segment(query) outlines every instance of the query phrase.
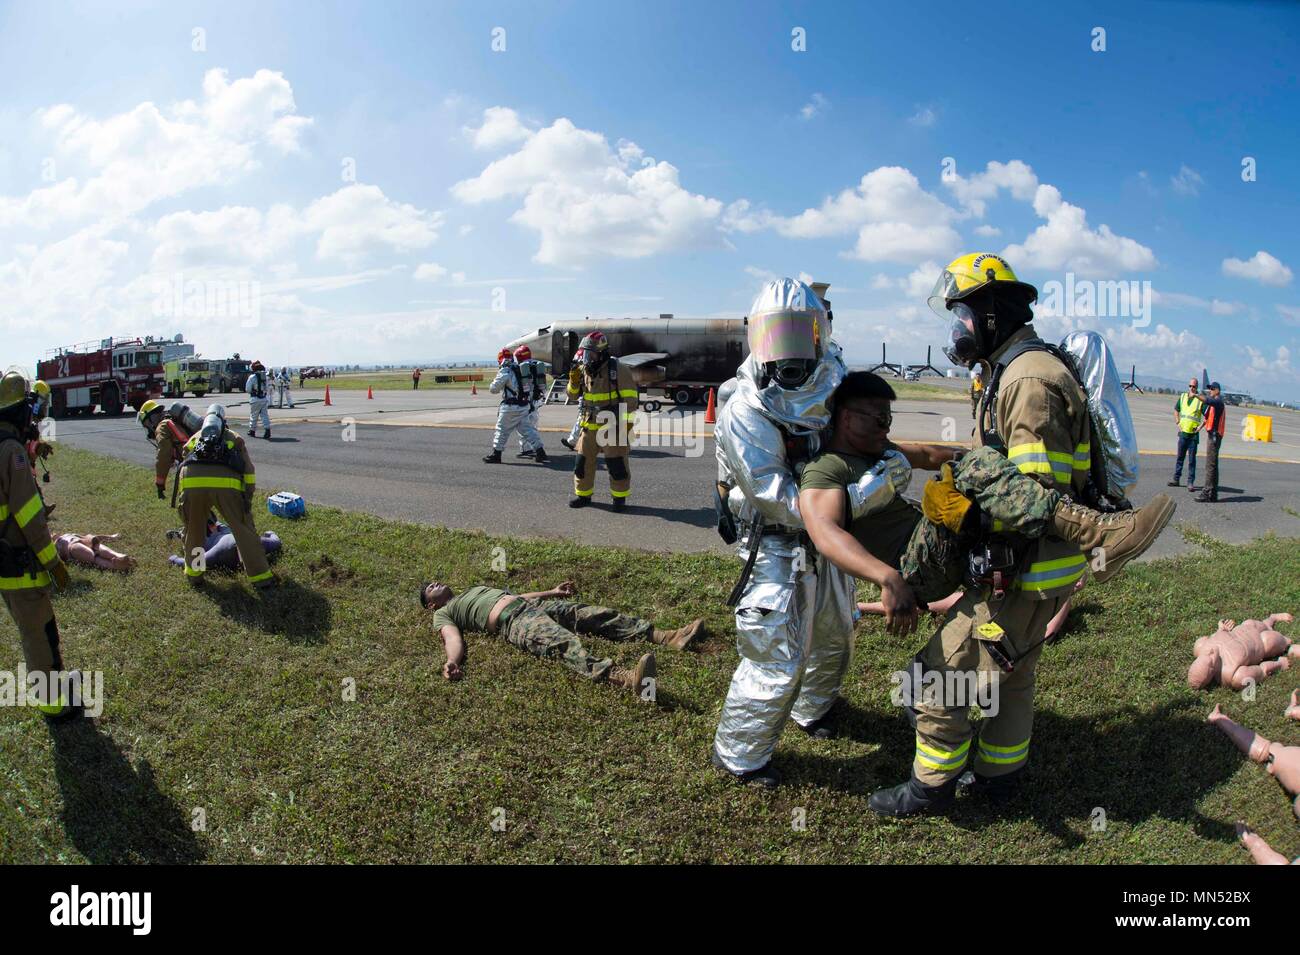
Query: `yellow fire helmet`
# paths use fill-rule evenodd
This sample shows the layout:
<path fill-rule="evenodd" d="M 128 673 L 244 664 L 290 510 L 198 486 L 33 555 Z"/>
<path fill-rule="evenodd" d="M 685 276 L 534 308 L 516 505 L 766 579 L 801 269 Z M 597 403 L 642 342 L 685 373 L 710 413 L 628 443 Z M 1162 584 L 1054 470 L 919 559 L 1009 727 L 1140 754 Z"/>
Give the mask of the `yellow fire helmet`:
<path fill-rule="evenodd" d="M 0 411 L 6 410 L 27 400 L 28 392 L 27 381 L 23 374 L 16 370 L 10 369 L 0 379 Z"/>
<path fill-rule="evenodd" d="M 155 411 L 159 411 L 163 410 L 161 403 L 152 399 L 148 399 L 138 408 L 137 419 L 140 424 L 148 430 L 145 420 Z"/>
<path fill-rule="evenodd" d="M 929 307 L 945 322 L 949 320 L 948 309 L 949 303 L 966 297 L 979 289 L 996 284 L 999 290 L 1014 291 L 1023 295 L 1026 306 L 1037 299 L 1037 291 L 1032 285 L 1020 282 L 1009 264 L 998 255 L 986 252 L 964 254 L 953 261 L 943 270 L 936 283 L 928 300 Z"/>

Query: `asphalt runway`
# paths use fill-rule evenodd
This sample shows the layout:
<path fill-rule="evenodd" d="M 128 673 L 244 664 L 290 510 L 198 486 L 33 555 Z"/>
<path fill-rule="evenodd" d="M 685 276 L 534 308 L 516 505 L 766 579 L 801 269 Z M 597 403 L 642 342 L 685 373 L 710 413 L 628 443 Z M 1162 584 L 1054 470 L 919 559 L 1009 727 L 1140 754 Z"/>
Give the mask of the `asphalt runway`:
<path fill-rule="evenodd" d="M 632 455 L 632 495 L 627 512 L 611 511 L 607 474 L 598 473 L 594 507 L 570 510 L 574 456 L 558 443 L 573 421 L 575 408 L 555 404 L 542 409 L 542 430 L 552 460 L 546 467 L 516 456 L 517 438 L 513 438 L 501 465 L 486 465 L 479 459 L 489 450 L 496 403 L 491 395 L 428 391 L 417 394 L 385 391 L 369 401 L 363 392 L 338 392 L 326 408 L 318 392 L 295 393 L 306 401 L 293 411 L 272 409 L 272 440 L 249 439 L 261 491 L 293 490 L 309 501 L 408 521 L 513 535 L 554 537 L 661 552 L 726 551 L 715 530 L 709 489 L 715 474 L 714 443 L 701 409 L 674 409 L 647 416 Z M 1247 444 L 1231 432 L 1224 444 L 1219 504 L 1197 504 L 1185 488 L 1172 491 L 1179 506 L 1172 525 L 1148 554 L 1152 558 L 1183 552 L 1191 547 L 1174 527 L 1181 524 L 1236 544 L 1273 532 L 1300 537 L 1300 482 L 1292 455 L 1300 450 L 1300 417 L 1293 414 L 1275 424 L 1279 440 L 1272 445 Z M 111 419 L 100 415 L 57 421 L 56 440 L 151 467 L 154 453 L 132 414 Z M 942 401 L 899 401 L 893 437 L 918 439 L 969 438 L 969 405 Z M 1157 447 L 1142 457 L 1143 475 L 1134 499 L 1139 504 L 1165 489 L 1174 465 L 1168 449 Z M 1133 401 L 1140 436 L 1173 431 L 1162 424 L 1164 397 Z M 247 402 L 228 400 L 232 421 L 242 426 Z M 200 410 L 210 401 L 239 396 L 216 396 L 191 402 Z M 57 454 L 50 494 L 58 498 Z M 152 495 L 151 482 L 144 482 L 140 492 Z M 919 478 L 910 495 L 919 495 Z"/>

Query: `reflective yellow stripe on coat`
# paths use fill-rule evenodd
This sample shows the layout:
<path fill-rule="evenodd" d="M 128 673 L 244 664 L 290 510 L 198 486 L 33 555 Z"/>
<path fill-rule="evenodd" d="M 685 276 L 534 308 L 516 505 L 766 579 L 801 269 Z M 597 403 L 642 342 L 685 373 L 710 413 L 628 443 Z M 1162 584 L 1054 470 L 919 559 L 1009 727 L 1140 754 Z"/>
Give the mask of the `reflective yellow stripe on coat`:
<path fill-rule="evenodd" d="M 1045 561 L 1032 562 L 1028 571 L 1017 578 L 1016 585 L 1022 590 L 1041 591 L 1072 584 L 1082 577 L 1086 569 L 1087 563 L 1085 556 L 1081 553 L 1076 555 Z"/>
<path fill-rule="evenodd" d="M 194 489 L 227 489 L 242 492 L 244 488 L 243 479 L 235 477 L 214 477 L 182 476 L 180 487 L 181 492 Z"/>
<path fill-rule="evenodd" d="M 1075 465 L 1075 457 L 1072 453 L 1049 451 L 1044 443 L 1040 441 L 1013 446 L 1008 449 L 1007 458 L 1024 474 L 1051 474 L 1056 482 L 1067 485 L 1071 482 Z"/>

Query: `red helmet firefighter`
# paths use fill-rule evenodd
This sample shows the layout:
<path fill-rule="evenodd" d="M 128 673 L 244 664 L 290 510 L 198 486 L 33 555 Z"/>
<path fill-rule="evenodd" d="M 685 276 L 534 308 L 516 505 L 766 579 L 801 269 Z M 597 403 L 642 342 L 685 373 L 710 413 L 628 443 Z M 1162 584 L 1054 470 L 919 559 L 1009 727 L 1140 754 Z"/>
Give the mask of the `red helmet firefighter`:
<path fill-rule="evenodd" d="M 530 348 L 526 345 L 520 345 L 514 352 L 513 358 L 517 362 L 522 362 L 531 360 L 532 357 Z"/>
<path fill-rule="evenodd" d="M 575 362 L 591 371 L 599 367 L 609 358 L 609 341 L 601 331 L 594 331 L 583 338 L 574 357 Z"/>
<path fill-rule="evenodd" d="M 497 355 L 498 366 L 511 359 L 511 353 L 508 347 L 502 347 Z"/>

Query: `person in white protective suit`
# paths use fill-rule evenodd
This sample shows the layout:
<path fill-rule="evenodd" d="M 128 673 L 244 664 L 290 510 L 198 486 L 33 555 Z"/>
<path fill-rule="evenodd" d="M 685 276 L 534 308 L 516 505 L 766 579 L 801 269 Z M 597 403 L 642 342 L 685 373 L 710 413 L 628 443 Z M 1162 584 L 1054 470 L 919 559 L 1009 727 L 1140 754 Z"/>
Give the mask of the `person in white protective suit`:
<path fill-rule="evenodd" d="M 246 383 L 246 391 L 249 396 L 249 425 L 248 436 L 254 437 L 259 419 L 264 425 L 264 438 L 270 439 L 270 419 L 268 410 L 270 399 L 270 379 L 261 361 L 254 361 L 251 366 L 252 373 L 248 377 Z"/>
<path fill-rule="evenodd" d="M 282 407 L 286 405 L 290 409 L 294 408 L 291 391 L 291 376 L 288 368 L 285 366 L 280 369 L 279 376 L 279 403 L 276 407 Z"/>
<path fill-rule="evenodd" d="M 831 422 L 830 399 L 847 372 L 839 348 L 830 338 L 830 323 L 821 299 L 805 283 L 788 278 L 768 283 L 755 300 L 748 319 L 750 355 L 720 392 L 724 396 L 715 430 L 718 463 L 719 529 L 730 543 L 739 537 L 738 555 L 745 559 L 745 570 L 732 595 L 740 659 L 723 706 L 712 752 L 713 764 L 742 781 L 772 787 L 781 781 L 770 761 L 788 716 L 812 734 L 822 736 L 823 721 L 834 703 L 850 661 L 854 615 L 854 584 L 852 578 L 814 556 L 805 536 L 798 506 L 799 471 L 818 449 L 822 433 Z"/>
<path fill-rule="evenodd" d="M 546 393 L 547 363 L 532 358 L 530 346 L 522 345 L 515 350 L 513 357 L 519 367 L 524 393 L 529 399 L 528 420 L 533 432 L 537 434 L 540 443 L 539 419 L 541 406 L 544 402 Z M 519 457 L 534 457 L 539 444 L 530 446 L 522 429 L 517 433 L 520 446 Z"/>
<path fill-rule="evenodd" d="M 508 349 L 502 348 L 498 355 L 499 365 L 498 373 L 489 387 L 490 393 L 502 395 L 494 433 L 493 450 L 481 459 L 486 463 L 501 463 L 502 454 L 512 433 L 518 430 L 526 447 L 535 448 L 534 460 L 545 465 L 549 460 L 540 437 L 530 420 L 531 410 L 531 382 L 524 381 L 519 367 Z"/>

